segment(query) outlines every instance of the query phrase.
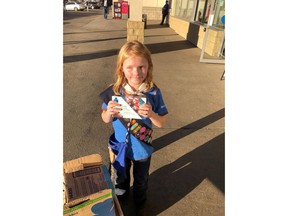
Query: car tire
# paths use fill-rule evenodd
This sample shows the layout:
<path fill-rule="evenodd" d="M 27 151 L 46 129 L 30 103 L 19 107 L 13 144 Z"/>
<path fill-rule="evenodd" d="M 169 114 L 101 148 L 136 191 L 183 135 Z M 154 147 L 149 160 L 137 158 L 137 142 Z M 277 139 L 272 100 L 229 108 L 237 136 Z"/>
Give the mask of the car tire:
<path fill-rule="evenodd" d="M 76 7 L 75 6 L 74 11 L 78 11 L 78 8 Z"/>

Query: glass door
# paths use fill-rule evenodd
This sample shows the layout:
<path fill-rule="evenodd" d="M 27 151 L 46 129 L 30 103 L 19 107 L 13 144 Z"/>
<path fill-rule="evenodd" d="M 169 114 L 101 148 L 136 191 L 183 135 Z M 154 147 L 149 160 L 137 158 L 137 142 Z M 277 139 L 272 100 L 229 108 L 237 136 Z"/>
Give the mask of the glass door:
<path fill-rule="evenodd" d="M 208 19 L 207 23 L 199 30 L 204 32 L 204 36 L 200 58 L 200 62 L 209 63 L 225 63 L 225 0 L 212 0 L 208 2 L 206 9 L 206 15 L 208 15 Z"/>

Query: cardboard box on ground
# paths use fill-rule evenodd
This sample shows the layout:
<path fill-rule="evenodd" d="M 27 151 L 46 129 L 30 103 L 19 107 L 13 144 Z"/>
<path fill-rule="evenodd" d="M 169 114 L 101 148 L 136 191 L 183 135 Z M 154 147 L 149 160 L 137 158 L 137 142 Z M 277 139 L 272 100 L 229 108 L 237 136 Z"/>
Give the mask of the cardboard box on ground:
<path fill-rule="evenodd" d="M 111 181 L 111 179 L 106 166 L 102 164 L 102 160 L 101 155 L 97 154 L 87 155 L 70 161 L 64 162 L 63 167 L 64 184 L 63 199 L 63 215 L 68 216 L 78 215 L 85 216 L 101 215 L 102 216 L 123 216 L 122 210 L 114 191 L 114 187 Z"/>

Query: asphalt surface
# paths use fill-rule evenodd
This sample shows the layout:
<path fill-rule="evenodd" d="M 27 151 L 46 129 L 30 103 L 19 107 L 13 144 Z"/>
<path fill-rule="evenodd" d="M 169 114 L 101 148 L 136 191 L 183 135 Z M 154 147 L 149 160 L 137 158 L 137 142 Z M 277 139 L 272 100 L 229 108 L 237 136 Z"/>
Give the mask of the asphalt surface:
<path fill-rule="evenodd" d="M 154 128 L 154 141 L 155 151 L 152 157 L 149 182 L 147 215 L 216 216 L 224 215 L 225 211 L 225 108 L 225 80 L 220 79 L 224 70 L 224 64 L 208 64 L 199 62 L 201 50 L 180 36 L 167 26 L 159 26 L 160 21 L 148 21 L 144 43 L 151 50 L 154 67 L 154 80 L 161 90 L 170 115 L 164 128 Z M 104 165 L 108 165 L 107 140 L 112 131 L 111 125 L 103 123 L 100 115 L 102 102 L 99 97 L 100 92 L 113 82 L 117 54 L 120 48 L 126 41 L 127 36 L 126 27 L 126 20 L 113 20 L 110 12 L 108 20 L 104 20 L 102 9 L 77 12 L 65 12 L 63 16 L 63 47 L 64 57 L 63 61 L 64 77 L 64 150 L 63 161 L 95 153 L 101 153 Z M 125 201 L 121 202 L 125 216 L 134 216 L 135 212 L 132 206 L 132 195 Z"/>

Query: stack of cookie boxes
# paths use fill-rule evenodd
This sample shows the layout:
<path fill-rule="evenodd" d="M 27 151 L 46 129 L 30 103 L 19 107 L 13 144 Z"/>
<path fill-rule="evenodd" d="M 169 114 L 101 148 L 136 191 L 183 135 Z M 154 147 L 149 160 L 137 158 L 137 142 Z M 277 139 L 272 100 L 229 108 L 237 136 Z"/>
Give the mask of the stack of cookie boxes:
<path fill-rule="evenodd" d="M 124 216 L 114 191 L 114 187 L 107 169 L 105 165 L 103 165 L 101 155 L 97 154 L 93 154 L 87 156 L 78 158 L 70 161 L 64 162 L 63 167 L 64 186 L 63 195 L 63 215 L 66 216 L 78 215 L 85 216 L 99 215 L 114 216 Z"/>

